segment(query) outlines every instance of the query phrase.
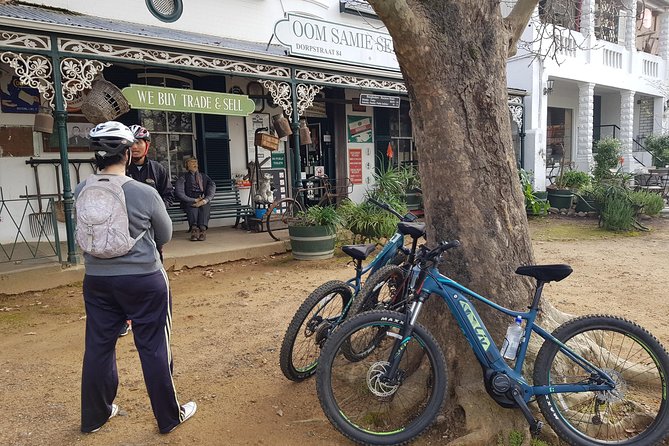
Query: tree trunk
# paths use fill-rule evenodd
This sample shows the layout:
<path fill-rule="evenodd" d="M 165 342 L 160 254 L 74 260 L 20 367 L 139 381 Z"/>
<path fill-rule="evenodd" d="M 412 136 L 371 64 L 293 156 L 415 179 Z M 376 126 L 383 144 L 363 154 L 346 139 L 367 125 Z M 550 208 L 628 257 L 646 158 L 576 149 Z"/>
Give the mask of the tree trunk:
<path fill-rule="evenodd" d="M 506 307 L 524 311 L 531 301 L 534 282 L 513 272 L 518 266 L 534 263 L 525 210 L 511 138 L 506 79 L 506 60 L 514 30 L 508 30 L 495 1 L 467 0 L 369 0 L 390 32 L 411 102 L 411 115 L 422 183 L 428 236 L 430 242 L 459 239 L 462 247 L 448 251 L 441 269 L 447 275 L 480 294 Z M 460 437 L 451 444 L 496 444 L 498 434 L 512 429 L 527 430 L 527 424 L 519 410 L 502 409 L 487 394 L 483 385 L 481 369 L 469 346 L 454 323 L 444 303 L 433 298 L 420 317 L 442 344 L 449 362 L 449 399 L 446 404 L 447 418 L 451 421 L 460 419 Z M 500 346 L 510 320 L 478 303 L 477 308 L 494 340 Z"/>

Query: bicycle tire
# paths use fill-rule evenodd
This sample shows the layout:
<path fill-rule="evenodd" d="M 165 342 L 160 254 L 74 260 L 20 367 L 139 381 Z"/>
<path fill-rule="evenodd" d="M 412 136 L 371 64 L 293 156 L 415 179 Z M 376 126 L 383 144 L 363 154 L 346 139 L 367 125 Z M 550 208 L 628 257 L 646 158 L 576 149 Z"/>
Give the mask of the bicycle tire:
<path fill-rule="evenodd" d="M 295 217 L 300 212 L 305 210 L 299 202 L 292 198 L 284 198 L 273 203 L 266 212 L 266 225 L 267 231 L 272 238 L 277 241 L 281 240 L 276 233 L 278 229 L 287 229 L 288 221 L 289 219 Z M 275 222 L 273 230 L 271 222 Z M 281 225 L 276 224 L 280 221 Z"/>
<path fill-rule="evenodd" d="M 421 324 L 415 324 L 412 338 L 404 344 L 400 366 L 403 375 L 400 383 L 395 386 L 384 385 L 379 379 L 379 372 L 388 365 L 389 349 L 396 341 L 404 322 L 405 314 L 388 311 L 370 311 L 348 319 L 333 332 L 322 350 L 317 375 L 317 393 L 322 408 L 329 421 L 345 436 L 358 444 L 391 445 L 401 445 L 415 439 L 431 426 L 443 406 L 447 384 L 446 364 L 443 352 L 432 335 Z M 374 337 L 380 330 L 386 334 L 385 338 L 369 356 L 362 361 L 350 362 L 340 353 L 342 346 L 364 335 L 364 330 L 371 330 Z"/>
<path fill-rule="evenodd" d="M 614 390 L 607 392 L 559 393 L 536 396 L 540 410 L 557 435 L 570 444 L 580 446 L 615 445 L 648 445 L 660 443 L 669 434 L 669 406 L 666 400 L 666 388 L 669 371 L 669 356 L 658 340 L 646 330 L 633 322 L 615 316 L 593 315 L 576 318 L 558 327 L 553 334 L 559 341 L 567 345 L 593 364 L 603 369 L 617 384 Z M 548 385 L 566 382 L 585 382 L 590 377 L 562 352 L 556 343 L 545 342 L 540 350 L 535 363 L 534 385 Z"/>
<path fill-rule="evenodd" d="M 294 381 L 301 381 L 310 377 L 315 373 L 321 348 L 328 335 L 345 316 L 352 294 L 350 287 L 344 281 L 332 280 L 321 285 L 313 291 L 301 305 L 291 320 L 283 339 L 280 352 L 280 368 L 287 379 Z"/>
<path fill-rule="evenodd" d="M 402 286 L 405 282 L 407 271 L 399 266 L 395 265 L 387 265 L 382 267 L 370 276 L 365 282 L 359 293 L 355 298 L 349 311 L 351 316 L 374 309 L 399 311 L 401 302 L 397 299 L 403 297 L 397 294 L 406 288 Z"/>

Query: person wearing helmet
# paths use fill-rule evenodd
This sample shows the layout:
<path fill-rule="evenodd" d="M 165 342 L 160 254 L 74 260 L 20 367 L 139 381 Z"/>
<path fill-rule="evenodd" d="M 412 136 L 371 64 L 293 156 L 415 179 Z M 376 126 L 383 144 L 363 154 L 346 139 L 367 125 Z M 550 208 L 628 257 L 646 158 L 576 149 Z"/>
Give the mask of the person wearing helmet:
<path fill-rule="evenodd" d="M 138 239 L 126 254 L 109 258 L 98 258 L 84 251 L 85 274 L 83 284 L 83 294 L 86 316 L 85 348 L 82 371 L 81 392 L 81 432 L 94 433 L 119 412 L 119 406 L 114 402 L 119 384 L 115 353 L 115 347 L 119 331 L 127 318 L 134 321 L 134 338 L 144 374 L 146 387 L 160 432 L 168 433 L 192 416 L 198 408 L 193 401 L 179 406 L 172 376 L 172 360 L 170 341 L 172 321 L 171 310 L 171 296 L 167 275 L 154 246 L 167 243 L 172 238 L 172 224 L 161 198 L 156 190 L 145 183 L 129 180 L 121 185 L 125 199 L 130 236 Z M 83 189 L 96 182 L 109 181 L 110 176 L 124 176 L 131 159 L 131 150 L 135 137 L 128 127 L 118 122 L 110 121 L 95 126 L 90 132 L 89 145 L 95 156 L 95 163 L 99 172 L 76 186 L 74 194 L 76 200 Z"/>
<path fill-rule="evenodd" d="M 134 135 L 135 141 L 131 148 L 132 160 L 127 169 L 127 175 L 138 181 L 149 184 L 157 190 L 165 204 L 166 208 L 170 206 L 174 200 L 173 188 L 167 172 L 164 166 L 157 161 L 148 159 L 148 152 L 151 141 L 151 135 L 147 129 L 139 125 L 132 125 L 130 128 Z"/>
<path fill-rule="evenodd" d="M 136 180 L 148 184 L 156 189 L 164 202 L 166 208 L 172 204 L 174 199 L 173 188 L 167 172 L 163 165 L 156 161 L 148 159 L 148 152 L 151 140 L 151 135 L 147 129 L 139 125 L 133 125 L 129 127 L 134 135 L 134 142 L 131 148 L 131 162 L 126 170 L 126 174 Z M 131 321 L 127 321 L 119 335 L 122 337 L 127 335 L 132 329 Z M 163 250 L 161 244 L 156 247 L 160 256 L 160 260 L 163 261 Z"/>

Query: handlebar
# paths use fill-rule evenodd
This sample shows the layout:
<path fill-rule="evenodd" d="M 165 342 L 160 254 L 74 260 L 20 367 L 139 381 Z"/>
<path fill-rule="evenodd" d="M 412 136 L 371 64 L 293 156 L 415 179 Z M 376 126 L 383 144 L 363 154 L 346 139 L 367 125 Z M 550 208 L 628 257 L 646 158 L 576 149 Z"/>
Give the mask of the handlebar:
<path fill-rule="evenodd" d="M 444 252 L 450 249 L 458 247 L 462 244 L 457 240 L 453 240 L 451 241 L 443 241 L 438 244 L 438 246 L 431 250 L 424 245 L 422 246 L 420 251 L 417 257 L 424 262 L 433 261 L 437 260 Z"/>
<path fill-rule="evenodd" d="M 394 215 L 402 221 L 405 222 L 412 222 L 418 219 L 417 217 L 409 212 L 403 216 L 389 205 L 385 203 L 379 201 L 371 197 L 368 197 L 368 201 L 372 203 L 378 207 Z"/>

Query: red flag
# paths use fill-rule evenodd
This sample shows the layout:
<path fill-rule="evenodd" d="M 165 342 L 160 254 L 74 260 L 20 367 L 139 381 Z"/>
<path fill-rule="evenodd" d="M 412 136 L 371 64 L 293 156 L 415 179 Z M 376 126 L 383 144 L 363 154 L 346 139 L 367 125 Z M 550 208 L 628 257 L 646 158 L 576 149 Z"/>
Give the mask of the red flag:
<path fill-rule="evenodd" d="M 389 142 L 386 153 L 388 158 L 393 158 L 394 154 L 393 148 L 391 142 Z"/>

